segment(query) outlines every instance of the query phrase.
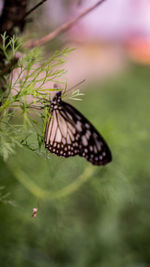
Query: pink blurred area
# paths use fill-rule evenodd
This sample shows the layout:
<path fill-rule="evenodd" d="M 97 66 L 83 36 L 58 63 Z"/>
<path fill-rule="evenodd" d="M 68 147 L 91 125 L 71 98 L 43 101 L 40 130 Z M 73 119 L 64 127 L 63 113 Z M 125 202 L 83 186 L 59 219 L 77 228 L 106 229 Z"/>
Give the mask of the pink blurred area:
<path fill-rule="evenodd" d="M 81 41 L 92 40 L 115 41 L 120 42 L 128 40 L 130 38 L 136 37 L 150 38 L 150 0 L 105 0 L 102 4 L 79 21 L 68 33 L 69 37 L 74 40 Z M 79 6 L 79 0 L 69 1 L 63 1 L 56 0 L 54 1 L 47 1 L 44 7 L 44 12 L 43 16 L 55 27 L 61 24 L 65 21 L 67 21 L 71 19 L 83 11 L 84 9 L 89 7 L 98 2 L 98 0 L 81 0 Z M 67 2 L 66 6 L 65 2 Z"/>
<path fill-rule="evenodd" d="M 88 82 L 92 82 L 96 80 L 108 79 L 110 77 L 116 75 L 128 67 L 131 60 L 142 64 L 150 64 L 150 0 L 106 0 L 94 10 L 81 19 L 68 31 L 61 35 L 65 47 L 75 48 L 75 51 L 69 54 L 66 60 L 65 67 L 67 71 L 66 76 L 64 77 L 68 84 L 70 86 L 84 79 Z M 42 35 L 46 34 L 44 28 L 48 33 L 57 28 L 57 27 L 79 15 L 82 11 L 98 2 L 98 0 L 72 0 L 64 1 L 56 0 L 54 1 L 47 1 L 42 5 L 43 10 L 39 18 L 35 20 L 35 23 L 39 24 L 42 30 Z M 38 27 L 33 27 L 38 35 Z M 53 85 L 47 85 L 50 87 Z"/>
<path fill-rule="evenodd" d="M 150 0 L 105 0 L 102 4 L 79 21 L 69 31 L 65 33 L 66 43 L 70 46 L 76 48 L 76 51 L 71 53 L 68 58 L 66 65 L 67 69 L 68 69 L 67 80 L 71 82 L 86 78 L 94 80 L 104 78 L 119 72 L 123 69 L 126 68 L 130 60 L 142 63 L 143 64 L 150 64 Z M 67 6 L 64 5 L 64 1 L 60 1 L 56 0 L 55 2 L 48 1 L 45 6 L 48 17 L 52 19 L 54 24 L 58 26 L 65 22 L 70 20 L 92 5 L 98 2 L 98 0 L 69 1 Z"/>
<path fill-rule="evenodd" d="M 90 13 L 77 24 L 72 30 L 70 34 L 74 39 L 78 39 L 83 41 L 88 40 L 98 40 L 118 42 L 123 42 L 131 38 L 131 39 L 137 37 L 150 38 L 150 0 L 107 0 L 100 6 Z M 74 12 L 75 9 L 72 6 L 72 13 L 75 15 L 83 9 L 88 7 L 94 3 L 99 1 L 94 0 L 92 1 L 83 1 L 83 5 Z"/>

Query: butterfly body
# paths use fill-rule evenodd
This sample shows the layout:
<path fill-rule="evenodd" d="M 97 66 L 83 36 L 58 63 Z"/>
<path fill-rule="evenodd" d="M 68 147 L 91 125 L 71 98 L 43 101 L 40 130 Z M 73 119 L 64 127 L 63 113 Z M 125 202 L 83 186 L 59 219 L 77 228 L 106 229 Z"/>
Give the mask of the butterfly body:
<path fill-rule="evenodd" d="M 102 137 L 92 124 L 76 109 L 72 106 L 61 99 L 61 92 L 57 92 L 55 96 L 51 102 L 50 107 L 50 112 L 51 116 L 48 121 L 46 126 L 45 135 L 45 147 L 52 153 L 54 153 L 59 156 L 68 157 L 78 155 L 85 158 L 93 164 L 96 165 L 104 165 L 110 162 L 112 159 L 111 153 L 106 143 Z"/>

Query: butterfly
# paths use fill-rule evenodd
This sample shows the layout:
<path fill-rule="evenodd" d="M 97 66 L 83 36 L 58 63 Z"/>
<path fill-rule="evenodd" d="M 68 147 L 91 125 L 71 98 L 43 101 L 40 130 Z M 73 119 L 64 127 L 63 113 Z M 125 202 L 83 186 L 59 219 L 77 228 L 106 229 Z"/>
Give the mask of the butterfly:
<path fill-rule="evenodd" d="M 110 162 L 112 158 L 110 150 L 108 146 L 101 135 L 89 121 L 75 108 L 71 105 L 63 101 L 61 97 L 62 93 L 61 91 L 58 91 L 50 103 L 50 117 L 49 117 L 46 125 L 45 134 L 44 141 L 45 139 L 45 146 L 51 153 L 55 153 L 58 156 L 69 157 L 73 156 L 78 155 L 85 158 L 94 165 L 104 165 Z"/>

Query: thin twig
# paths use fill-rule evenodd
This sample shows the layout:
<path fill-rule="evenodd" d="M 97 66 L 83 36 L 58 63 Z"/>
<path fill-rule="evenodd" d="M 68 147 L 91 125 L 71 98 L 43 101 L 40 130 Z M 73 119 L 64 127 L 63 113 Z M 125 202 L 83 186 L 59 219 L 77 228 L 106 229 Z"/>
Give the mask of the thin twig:
<path fill-rule="evenodd" d="M 76 84 L 72 86 L 72 87 L 67 90 L 67 92 L 71 91 L 86 81 L 84 78 L 83 80 L 82 80 Z"/>
<path fill-rule="evenodd" d="M 29 15 L 36 9 L 45 2 L 48 0 L 43 0 L 40 2 L 28 11 L 26 12 L 23 18 L 25 19 L 28 15 Z"/>
<path fill-rule="evenodd" d="M 31 40 L 27 43 L 26 44 L 26 48 L 34 48 L 34 47 L 43 45 L 49 41 L 50 41 L 60 34 L 68 30 L 78 21 L 83 17 L 96 8 L 100 5 L 107 0 L 101 0 L 97 2 L 97 3 L 86 9 L 76 17 L 72 20 L 69 22 L 65 23 L 52 32 L 38 40 L 37 41 Z"/>

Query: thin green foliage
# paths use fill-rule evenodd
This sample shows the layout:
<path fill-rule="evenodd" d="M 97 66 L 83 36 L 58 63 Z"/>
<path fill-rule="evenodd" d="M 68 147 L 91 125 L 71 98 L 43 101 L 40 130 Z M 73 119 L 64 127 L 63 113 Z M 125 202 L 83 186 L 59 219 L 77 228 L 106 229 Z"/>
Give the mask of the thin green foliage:
<path fill-rule="evenodd" d="M 83 100 L 81 98 L 79 98 L 85 94 L 83 92 L 82 94 L 78 88 L 77 90 L 73 91 L 71 96 L 69 96 L 69 99 L 81 101 Z"/>
<path fill-rule="evenodd" d="M 6 31 L 3 35 L 1 35 L 2 40 L 2 44 L 0 44 L 0 49 L 4 55 L 6 60 L 7 60 L 9 63 L 14 56 L 15 56 L 17 51 L 19 51 L 22 45 L 22 39 L 20 38 L 16 38 L 14 35 L 13 37 L 9 39 L 10 38 L 6 35 Z M 8 49 L 9 48 L 11 49 Z"/>
<path fill-rule="evenodd" d="M 23 146 L 36 152 L 37 153 L 48 156 L 44 148 L 42 147 L 47 118 L 51 115 L 49 114 L 50 98 L 50 92 L 61 90 L 58 88 L 53 88 L 54 83 L 66 84 L 63 78 L 65 71 L 63 65 L 65 61 L 65 58 L 73 49 L 66 48 L 61 51 L 55 51 L 55 53 L 45 59 L 40 48 L 36 48 L 29 51 L 23 51 L 22 46 L 22 40 L 17 38 L 14 35 L 8 42 L 8 38 L 5 33 L 2 37 L 2 44 L 0 48 L 6 59 L 8 65 L 15 56 L 19 58 L 17 66 L 10 74 L 3 77 L 5 80 L 5 87 L 8 89 L 4 92 L 0 92 L 0 154 L 4 160 L 8 159 L 9 154 L 14 153 L 16 145 Z M 73 93 L 72 98 L 76 99 L 80 95 L 79 90 L 77 93 Z M 33 142 L 29 144 L 28 139 L 29 135 L 33 135 Z M 35 108 L 36 114 L 34 113 L 32 108 Z M 42 122 L 39 122 L 38 116 Z"/>

